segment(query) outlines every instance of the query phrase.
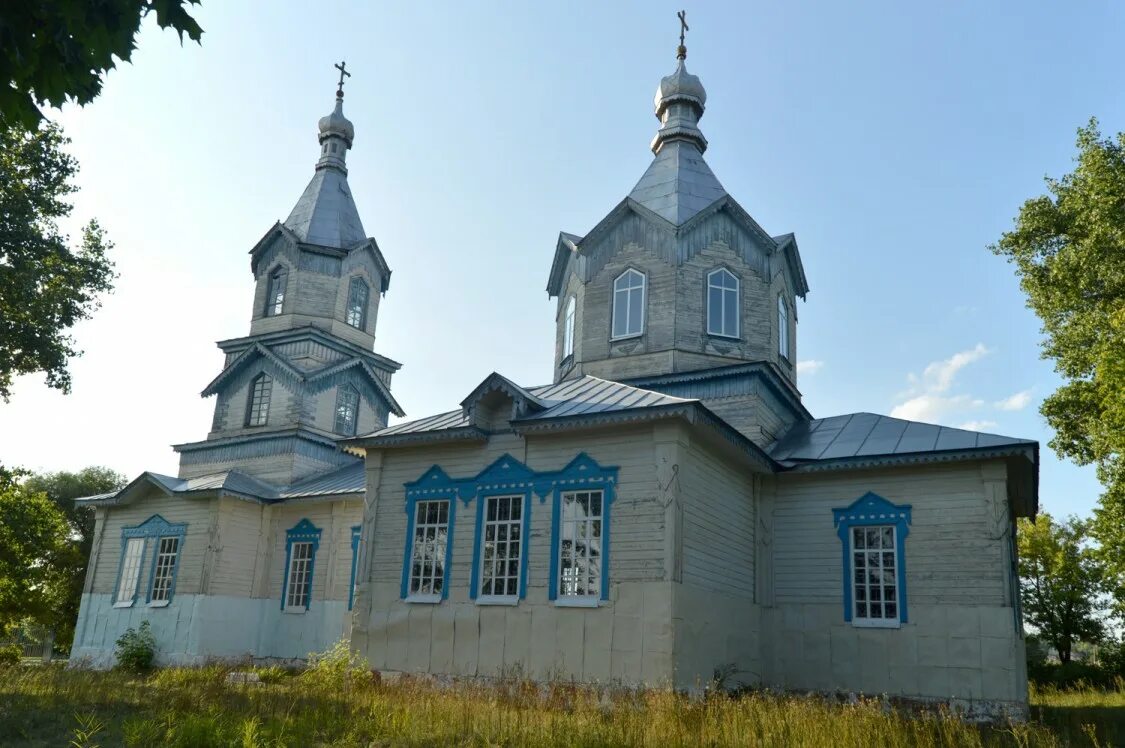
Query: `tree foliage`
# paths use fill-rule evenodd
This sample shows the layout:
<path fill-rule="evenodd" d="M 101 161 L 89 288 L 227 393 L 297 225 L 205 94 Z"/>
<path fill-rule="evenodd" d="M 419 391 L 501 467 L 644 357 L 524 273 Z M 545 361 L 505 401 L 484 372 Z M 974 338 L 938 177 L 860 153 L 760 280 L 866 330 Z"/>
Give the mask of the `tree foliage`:
<path fill-rule="evenodd" d="M 42 116 L 36 104 L 59 106 L 69 99 L 85 106 L 101 92 L 104 74 L 115 67 L 117 60 L 129 61 L 136 46 L 135 41 L 141 22 L 150 13 L 154 13 L 159 27 L 175 29 L 182 43 L 185 34 L 198 43 L 203 32 L 185 6 L 198 4 L 198 0 L 6 0 L 0 7 L 0 82 L 7 85 L 0 85 L 0 115 L 22 123 L 28 130 L 36 127 Z"/>
<path fill-rule="evenodd" d="M 991 249 L 1014 264 L 1030 308 L 1041 318 L 1044 333 L 1043 356 L 1052 359 L 1065 383 L 1042 404 L 1041 412 L 1056 433 L 1049 445 L 1059 454 L 1081 464 L 1095 464 L 1105 489 L 1093 529 L 1114 582 L 1114 591 L 1120 610 L 1125 613 L 1125 133 L 1103 139 L 1095 119 L 1078 131 L 1076 167 L 1060 179 L 1046 179 L 1049 194 L 1028 200 L 1020 210 L 1013 228 Z"/>
<path fill-rule="evenodd" d="M 1021 519 L 1018 528 L 1019 569 L 1022 601 L 1026 621 L 1037 629 L 1041 639 L 1054 647 L 1062 663 L 1069 663 L 1075 642 L 1098 642 L 1105 636 L 1104 615 L 1100 604 L 1103 588 L 1102 571 L 1095 550 L 1090 547 L 1088 522 L 1072 517 L 1062 523 L 1056 523 L 1049 514 L 1041 513 L 1033 520 Z"/>
<path fill-rule="evenodd" d="M 95 220 L 86 225 L 79 248 L 72 249 L 56 222 L 69 216 L 73 208 L 65 199 L 77 189 L 70 183 L 78 168 L 76 161 L 62 150 L 68 142 L 58 125 L 45 124 L 33 132 L 0 120 L 0 399 L 9 400 L 13 376 L 40 371 L 45 372 L 48 385 L 69 392 L 70 378 L 66 362 L 78 353 L 68 331 L 76 322 L 89 318 L 99 305 L 98 294 L 112 290 L 113 266 L 106 256 L 112 246 Z"/>
<path fill-rule="evenodd" d="M 30 474 L 21 484 L 25 492 L 45 495 L 64 516 L 68 527 L 68 550 L 58 554 L 54 565 L 59 577 L 58 598 L 55 604 L 53 621 L 39 621 L 54 627 L 56 645 L 66 649 L 72 641 L 93 541 L 94 523 L 94 509 L 75 504 L 74 499 L 109 492 L 122 487 L 126 482 L 122 475 L 104 467 L 87 467 L 80 471 Z"/>
<path fill-rule="evenodd" d="M 46 621 L 54 620 L 56 606 L 63 596 L 66 580 L 59 568 L 71 552 L 65 516 L 45 494 L 27 491 L 21 484 L 9 483 L 0 489 L 0 631 L 24 618 Z"/>

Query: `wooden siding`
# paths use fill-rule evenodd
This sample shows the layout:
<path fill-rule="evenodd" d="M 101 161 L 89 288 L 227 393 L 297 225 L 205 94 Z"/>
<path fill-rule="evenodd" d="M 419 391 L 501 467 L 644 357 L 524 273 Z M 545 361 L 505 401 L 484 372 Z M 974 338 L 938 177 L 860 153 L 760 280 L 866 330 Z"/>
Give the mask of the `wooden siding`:
<path fill-rule="evenodd" d="M 204 564 L 210 541 L 209 533 L 212 513 L 215 509 L 215 500 L 168 497 L 153 486 L 149 494 L 126 506 L 106 508 L 100 548 L 95 564 L 92 593 L 115 594 L 122 547 L 122 528 L 139 525 L 155 514 L 159 514 L 170 523 L 187 523 L 186 533 L 180 552 L 176 581 L 176 594 L 194 594 L 200 592 Z M 154 543 L 148 542 L 142 562 L 138 590 L 142 597 L 149 580 Z"/>
<path fill-rule="evenodd" d="M 777 603 L 842 603 L 841 542 L 833 526 L 832 509 L 846 506 L 870 490 L 896 504 L 912 505 L 913 522 L 904 547 L 909 605 L 1007 605 L 1007 565 L 1002 537 L 997 536 L 980 463 L 961 463 L 952 465 L 781 476 L 776 479 L 777 494 L 773 516 L 774 585 Z"/>

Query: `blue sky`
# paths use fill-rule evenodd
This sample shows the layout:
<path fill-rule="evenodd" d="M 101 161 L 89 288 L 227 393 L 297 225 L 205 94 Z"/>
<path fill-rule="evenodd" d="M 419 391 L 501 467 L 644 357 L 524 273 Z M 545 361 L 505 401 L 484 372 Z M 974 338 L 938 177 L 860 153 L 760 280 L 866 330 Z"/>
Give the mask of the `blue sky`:
<path fill-rule="evenodd" d="M 554 309 L 544 289 L 558 230 L 584 234 L 628 193 L 649 162 L 654 87 L 673 68 L 679 3 L 269 3 L 206 2 L 196 14 L 206 33 L 199 47 L 146 23 L 133 63 L 109 74 L 103 95 L 87 108 L 57 111 L 82 165 L 73 226 L 96 215 L 117 244 L 118 290 L 75 335 L 87 354 L 73 363 L 74 393 L 66 397 L 44 387 L 41 375 L 19 379 L 11 404 L 0 406 L 0 461 L 42 470 L 105 464 L 131 475 L 147 469 L 174 474 L 177 460 L 167 445 L 204 438 L 214 403 L 197 395 L 222 366 L 214 341 L 248 332 L 252 287 L 247 252 L 275 220 L 285 218 L 311 175 L 317 155 L 315 122 L 332 107 L 336 60 L 349 62 L 345 111 L 357 128 L 349 178 L 367 232 L 376 237 L 395 274 L 380 315 L 376 350 L 404 363 L 393 389 L 411 417 L 449 409 L 492 369 L 528 385 L 550 381 Z M 1100 492 L 1092 470 L 1061 463 L 1045 445 L 1052 435 L 1036 409 L 1060 381 L 1039 354 L 1039 328 L 1008 265 L 988 251 L 1025 199 L 1043 192 L 1043 177 L 1071 169 L 1076 129 L 1095 115 L 1107 134 L 1125 130 L 1119 74 L 1125 62 L 1125 4 L 1092 1 L 1075 3 L 708 3 L 689 8 L 688 66 L 708 87 L 707 160 L 728 191 L 772 234 L 796 232 L 812 290 L 799 312 L 800 389 L 816 417 L 865 410 L 1031 438 L 1044 442 L 1040 505 L 1054 514 L 1088 513 Z"/>

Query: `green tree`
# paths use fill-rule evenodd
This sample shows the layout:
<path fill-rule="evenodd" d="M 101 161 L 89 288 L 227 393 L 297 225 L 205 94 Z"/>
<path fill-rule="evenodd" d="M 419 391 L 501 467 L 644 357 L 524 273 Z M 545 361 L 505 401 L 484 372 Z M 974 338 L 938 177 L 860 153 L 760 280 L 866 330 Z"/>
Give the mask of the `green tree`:
<path fill-rule="evenodd" d="M 1072 517 L 1062 523 L 1056 523 L 1049 514 L 1041 513 L 1034 520 L 1020 519 L 1018 529 L 1019 568 L 1022 604 L 1026 621 L 1038 630 L 1040 638 L 1054 648 L 1062 662 L 1069 663 L 1074 645 L 1078 642 L 1098 642 L 1105 637 L 1104 617 L 1102 605 L 1103 579 L 1100 562 L 1089 541 L 1089 522 Z"/>
<path fill-rule="evenodd" d="M 0 399 L 9 400 L 13 376 L 43 370 L 48 385 L 69 392 L 70 378 L 66 363 L 78 353 L 68 331 L 78 321 L 89 318 L 99 305 L 98 294 L 112 290 L 113 267 L 106 255 L 112 246 L 95 220 L 86 225 L 79 248 L 71 249 L 68 237 L 62 234 L 56 222 L 70 215 L 72 207 L 65 199 L 77 189 L 69 182 L 77 171 L 76 161 L 62 150 L 68 142 L 58 125 L 45 124 L 33 132 L 7 124 L 0 117 Z"/>
<path fill-rule="evenodd" d="M 25 618 L 31 618 L 39 622 L 54 622 L 56 609 L 66 584 L 65 576 L 59 573 L 60 563 L 72 552 L 65 516 L 45 494 L 27 491 L 23 485 L 8 481 L 0 489 L 0 631 Z"/>
<path fill-rule="evenodd" d="M 105 73 L 116 66 L 116 60 L 130 61 L 141 21 L 152 11 L 160 28 L 174 28 L 182 41 L 185 34 L 198 43 L 203 32 L 184 6 L 199 4 L 198 0 L 14 0 L 6 0 L 0 7 L 0 84 L 0 115 L 34 129 L 42 115 L 35 103 L 61 106 L 68 98 L 84 106 L 100 93 Z"/>
<path fill-rule="evenodd" d="M 55 644 L 66 650 L 72 641 L 93 541 L 94 523 L 94 509 L 75 504 L 74 499 L 114 491 L 125 484 L 124 476 L 104 467 L 87 467 L 80 471 L 32 474 L 23 481 L 22 486 L 26 492 L 45 495 L 65 517 L 68 527 L 69 548 L 67 552 L 60 552 L 54 562 L 60 585 L 58 591 L 61 597 L 56 603 L 54 620 L 48 622 L 55 630 Z"/>
<path fill-rule="evenodd" d="M 1049 445 L 1059 454 L 1080 464 L 1095 464 L 1105 489 L 1092 527 L 1112 579 L 1118 611 L 1125 614 L 1125 133 L 1104 139 L 1093 119 L 1078 131 L 1076 167 L 1060 179 L 1046 179 L 1048 194 L 1028 200 L 1020 210 L 1013 230 L 1004 234 L 992 250 L 1014 264 L 1030 308 L 1041 318 L 1045 335 L 1043 356 L 1052 359 L 1065 383 L 1044 402 L 1040 410 L 1056 433 Z"/>

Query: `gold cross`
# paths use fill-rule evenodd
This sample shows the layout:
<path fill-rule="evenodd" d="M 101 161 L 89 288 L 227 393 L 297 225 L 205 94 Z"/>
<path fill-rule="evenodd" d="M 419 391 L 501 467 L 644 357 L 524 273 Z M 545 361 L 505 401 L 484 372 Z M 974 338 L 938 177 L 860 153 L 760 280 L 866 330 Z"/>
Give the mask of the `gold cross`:
<path fill-rule="evenodd" d="M 334 67 L 340 71 L 340 78 L 338 84 L 338 91 L 337 95 L 342 97 L 343 93 L 342 90 L 344 83 L 344 77 L 351 77 L 351 73 L 346 71 L 346 61 L 343 61 L 339 64 L 335 64 Z"/>

